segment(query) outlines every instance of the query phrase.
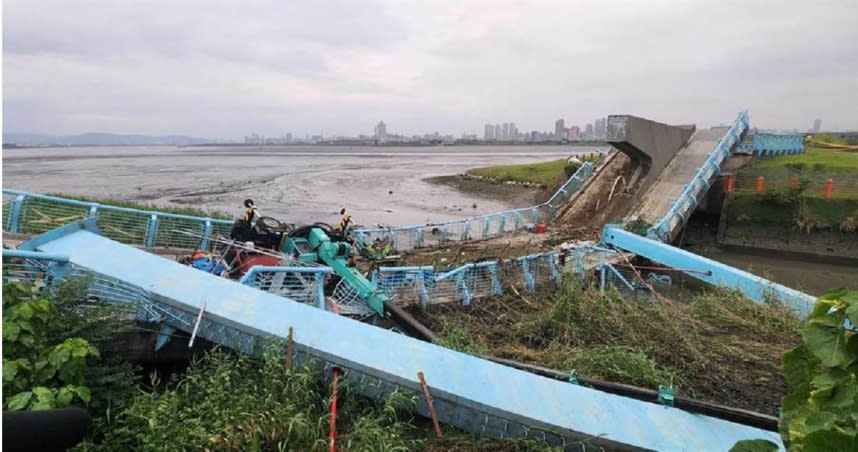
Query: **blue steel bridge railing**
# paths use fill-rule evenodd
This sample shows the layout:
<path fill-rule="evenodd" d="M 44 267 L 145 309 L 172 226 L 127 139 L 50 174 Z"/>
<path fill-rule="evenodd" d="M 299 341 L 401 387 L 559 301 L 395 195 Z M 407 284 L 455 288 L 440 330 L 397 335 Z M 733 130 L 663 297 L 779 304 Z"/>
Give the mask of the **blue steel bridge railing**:
<path fill-rule="evenodd" d="M 85 281 L 87 299 L 126 305 L 130 314 L 140 320 L 151 322 L 158 322 L 164 319 L 165 311 L 153 302 L 151 295 L 148 291 L 116 279 L 95 273 L 71 263 L 69 256 L 32 251 L 2 249 L 3 263 L 3 283 L 20 282 L 30 284 L 41 293 L 57 289 L 62 282 L 73 278 Z"/>
<path fill-rule="evenodd" d="M 511 287 L 530 292 L 542 287 L 559 284 L 563 274 L 573 274 L 585 279 L 588 271 L 604 263 L 606 256 L 615 254 L 615 251 L 588 245 L 581 245 L 570 249 L 529 255 L 507 260 L 497 260 L 469 263 L 453 269 L 437 270 L 433 266 L 381 267 L 372 273 L 373 283 L 397 304 L 418 303 L 424 308 L 431 304 L 456 302 L 466 306 L 476 299 L 503 294 Z"/>
<path fill-rule="evenodd" d="M 701 197 L 708 191 L 712 181 L 720 171 L 723 163 L 729 157 L 734 146 L 742 140 L 742 136 L 748 129 L 749 124 L 747 111 L 742 111 L 737 118 L 717 144 L 714 149 L 708 156 L 702 166 L 698 169 L 690 182 L 684 188 L 665 215 L 646 231 L 648 237 L 663 241 L 669 241 L 675 228 L 685 222 L 697 206 Z"/>
<path fill-rule="evenodd" d="M 804 153 L 805 149 L 805 138 L 803 134 L 799 133 L 777 133 L 757 132 L 743 140 L 737 147 L 737 153 L 750 154 L 763 157 L 799 154 Z"/>
<path fill-rule="evenodd" d="M 39 234 L 69 223 L 87 218 L 95 218 L 102 235 L 122 243 L 144 246 L 210 250 L 213 237 L 229 234 L 233 220 L 217 219 L 134 209 L 31 193 L 12 189 L 3 189 L 3 230 L 12 233 Z M 594 164 L 586 161 L 547 202 L 534 207 L 499 212 L 461 220 L 456 220 L 430 225 L 405 226 L 380 229 L 363 229 L 354 231 L 357 240 L 366 244 L 379 237 L 389 237 L 397 250 L 404 250 L 442 244 L 447 242 L 486 237 L 524 229 L 527 224 L 549 219 L 560 205 L 574 194 L 594 172 Z"/>
<path fill-rule="evenodd" d="M 195 249 L 209 249 L 211 245 L 211 238 L 220 235 L 227 235 L 233 224 L 232 220 L 217 219 L 159 212 L 112 206 L 8 189 L 3 189 L 3 231 L 26 234 L 40 234 L 72 222 L 87 218 L 96 218 L 97 224 L 103 235 L 119 242 L 150 247 L 161 247 Z M 186 234 L 187 230 L 196 234 Z"/>
<path fill-rule="evenodd" d="M 322 309 L 326 308 L 325 303 L 324 284 L 326 275 L 332 274 L 333 270 L 327 267 L 260 266 L 253 266 L 240 278 L 239 283 L 263 290 Z"/>
<path fill-rule="evenodd" d="M 594 174 L 595 166 L 592 162 L 584 162 L 581 166 L 554 194 L 549 200 L 539 205 L 466 218 L 430 224 L 354 230 L 352 233 L 359 243 L 366 245 L 379 238 L 388 238 L 395 249 L 400 251 L 442 245 L 452 242 L 486 238 L 510 232 L 524 230 L 531 224 L 550 220 L 558 208 L 574 194 L 579 191 L 588 179 Z"/>
<path fill-rule="evenodd" d="M 32 251 L 4 249 L 2 253 L 3 259 L 3 282 L 23 282 L 32 284 L 39 290 L 49 290 L 57 287 L 59 283 L 69 278 L 82 278 L 88 280 L 87 295 L 91 298 L 98 299 L 113 303 L 122 303 L 138 309 L 138 319 L 147 321 L 156 322 L 163 318 L 163 312 L 151 299 L 148 291 L 105 276 L 96 274 L 85 269 L 71 264 L 69 256 Z M 239 283 L 278 295 L 290 301 L 295 301 L 314 306 L 321 309 L 328 309 L 325 303 L 324 285 L 326 276 L 332 274 L 333 270 L 329 267 L 255 266 L 242 276 Z M 369 309 L 364 307 L 363 311 L 347 306 L 345 314 L 359 314 Z"/>

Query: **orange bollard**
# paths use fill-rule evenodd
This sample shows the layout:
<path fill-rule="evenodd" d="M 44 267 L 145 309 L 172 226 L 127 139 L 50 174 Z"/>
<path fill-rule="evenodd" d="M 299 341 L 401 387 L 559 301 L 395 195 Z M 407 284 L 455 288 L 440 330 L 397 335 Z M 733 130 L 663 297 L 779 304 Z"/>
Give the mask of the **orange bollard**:
<path fill-rule="evenodd" d="M 760 175 L 757 179 L 756 186 L 756 193 L 758 193 L 758 194 L 762 192 L 764 187 L 764 177 Z"/>
<path fill-rule="evenodd" d="M 791 177 L 788 182 L 789 184 L 789 188 L 792 189 L 796 189 L 798 185 L 798 178 L 796 177 Z"/>
<path fill-rule="evenodd" d="M 830 198 L 832 197 L 833 189 L 833 180 L 831 179 L 827 179 L 825 186 L 825 198 Z"/>
<path fill-rule="evenodd" d="M 732 194 L 734 190 L 735 182 L 735 174 L 731 174 L 727 176 L 725 188 L 727 194 Z"/>

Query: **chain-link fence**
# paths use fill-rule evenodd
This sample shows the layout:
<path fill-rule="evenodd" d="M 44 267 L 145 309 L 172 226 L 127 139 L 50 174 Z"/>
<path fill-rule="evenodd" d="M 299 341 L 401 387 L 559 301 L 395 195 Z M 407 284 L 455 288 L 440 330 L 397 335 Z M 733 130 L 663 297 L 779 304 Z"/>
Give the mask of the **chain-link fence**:
<path fill-rule="evenodd" d="M 800 190 L 805 193 L 823 197 L 829 196 L 834 197 L 840 197 L 844 196 L 853 197 L 858 196 L 858 178 L 840 172 L 808 169 L 800 172 L 792 171 L 786 168 L 761 171 L 751 171 L 741 172 L 735 176 L 733 190 L 743 193 L 762 193 L 767 190 L 773 189 L 778 190 Z"/>
<path fill-rule="evenodd" d="M 326 276 L 332 274 L 333 270 L 328 267 L 283 267 L 253 266 L 245 273 L 239 281 L 240 283 L 284 297 L 320 308 L 325 309 L 324 284 Z"/>
<path fill-rule="evenodd" d="M 454 302 L 468 305 L 477 299 L 511 292 L 532 291 L 558 284 L 564 272 L 584 277 L 617 252 L 587 244 L 583 244 L 563 250 L 508 259 L 470 263 L 450 270 L 440 271 L 431 266 L 391 267 L 381 267 L 373 273 L 373 280 L 379 289 L 398 304 L 418 303 L 424 307 L 428 305 Z"/>

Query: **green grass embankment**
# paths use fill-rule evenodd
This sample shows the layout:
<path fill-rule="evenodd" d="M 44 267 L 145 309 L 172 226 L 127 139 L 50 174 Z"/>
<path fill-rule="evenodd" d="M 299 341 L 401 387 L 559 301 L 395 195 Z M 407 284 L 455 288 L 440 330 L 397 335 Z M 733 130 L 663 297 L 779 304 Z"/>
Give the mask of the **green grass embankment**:
<path fill-rule="evenodd" d="M 810 232 L 814 230 L 839 230 L 845 232 L 852 232 L 858 229 L 858 153 L 811 147 L 803 154 L 761 159 L 738 172 L 740 183 L 727 211 L 728 221 L 742 224 L 789 227 Z M 756 193 L 754 181 L 758 176 L 766 180 L 766 187 L 762 193 Z M 825 198 L 824 183 L 828 179 L 835 181 L 831 198 Z M 792 178 L 798 183 L 792 189 L 785 181 Z"/>
<path fill-rule="evenodd" d="M 482 177 L 493 181 L 504 182 L 532 183 L 538 185 L 544 192 L 545 197 L 549 196 L 567 181 L 570 176 L 580 167 L 580 163 L 569 163 L 567 159 L 558 159 L 553 161 L 507 165 L 501 165 L 471 169 L 465 172 L 468 175 Z M 599 157 L 596 153 L 585 156 L 579 154 L 578 158 L 584 161 L 596 162 Z"/>
<path fill-rule="evenodd" d="M 782 156 L 763 159 L 742 171 L 765 172 L 769 170 L 785 170 L 795 169 L 800 173 L 808 171 L 829 171 L 853 173 L 858 171 L 858 153 L 813 147 L 808 147 L 805 153 L 801 154 Z"/>
<path fill-rule="evenodd" d="M 557 178 L 564 174 L 564 170 L 567 165 L 567 159 L 560 159 L 545 162 L 521 164 L 509 165 L 502 165 L 470 169 L 466 173 L 470 175 L 488 178 L 504 182 L 510 181 L 517 182 L 526 182 L 539 184 L 545 186 L 552 184 Z"/>

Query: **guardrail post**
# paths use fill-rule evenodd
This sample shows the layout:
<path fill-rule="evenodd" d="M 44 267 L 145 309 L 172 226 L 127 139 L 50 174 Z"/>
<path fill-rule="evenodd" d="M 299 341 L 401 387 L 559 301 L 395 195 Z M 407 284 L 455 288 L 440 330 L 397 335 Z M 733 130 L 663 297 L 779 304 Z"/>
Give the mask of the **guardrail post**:
<path fill-rule="evenodd" d="M 390 230 L 388 232 L 388 237 L 390 242 L 393 249 L 397 249 L 397 244 L 396 235 L 394 231 Z"/>
<path fill-rule="evenodd" d="M 425 275 L 423 269 L 418 269 L 418 293 L 420 305 L 423 310 L 427 309 L 429 298 L 428 293 L 426 289 L 425 282 Z"/>
<path fill-rule="evenodd" d="M 199 246 L 201 250 L 206 250 L 208 247 L 213 228 L 212 223 L 210 219 L 206 219 L 204 226 L 203 232 L 203 236 L 201 242 Z"/>
<path fill-rule="evenodd" d="M 503 291 L 501 281 L 499 275 L 499 267 L 497 261 L 489 267 L 492 280 L 492 287 L 494 295 L 502 295 Z"/>
<path fill-rule="evenodd" d="M 482 237 L 486 238 L 489 234 L 489 232 L 491 217 L 487 216 L 485 218 L 484 216 L 484 221 L 482 231 Z"/>
<path fill-rule="evenodd" d="M 158 218 L 157 214 L 152 213 L 150 217 L 149 222 L 147 229 L 146 235 L 144 237 L 144 241 L 143 245 L 149 247 L 154 246 L 156 240 L 158 225 Z"/>
<path fill-rule="evenodd" d="M 414 230 L 414 248 L 423 248 L 423 228 L 418 228 Z"/>
<path fill-rule="evenodd" d="M 535 289 L 535 282 L 533 277 L 530 271 L 530 263 L 528 258 L 521 259 L 521 266 L 525 280 L 526 286 L 528 291 L 531 292 Z"/>
<path fill-rule="evenodd" d="M 20 214 L 25 195 L 18 195 L 11 205 L 8 220 L 9 224 L 7 228 L 9 232 L 16 233 L 20 232 Z"/>
<path fill-rule="evenodd" d="M 600 292 L 602 292 L 603 293 L 605 289 L 606 275 L 605 263 L 603 262 L 599 265 L 600 271 Z"/>
<path fill-rule="evenodd" d="M 522 221 L 520 213 L 517 211 L 515 212 L 514 213 L 514 217 L 515 229 L 516 231 L 521 229 L 521 225 Z"/>
<path fill-rule="evenodd" d="M 462 233 L 460 237 L 460 239 L 464 241 L 469 239 L 470 231 L 470 223 L 467 219 L 463 224 L 463 228 Z"/>
<path fill-rule="evenodd" d="M 535 206 L 531 208 L 531 223 L 535 223 L 539 221 L 539 206 Z"/>
<path fill-rule="evenodd" d="M 557 262 L 557 254 L 551 254 L 544 257 L 548 259 L 553 279 L 558 286 L 561 282 L 561 274 L 558 267 Z"/>
<path fill-rule="evenodd" d="M 95 204 L 90 207 L 88 214 L 88 218 L 97 218 L 98 210 L 98 204 Z"/>
<path fill-rule="evenodd" d="M 462 306 L 469 306 L 471 299 L 469 291 L 466 283 L 464 277 L 464 273 L 468 271 L 468 269 L 457 274 L 456 277 L 457 285 L 460 291 L 462 300 Z"/>
<path fill-rule="evenodd" d="M 439 244 L 443 244 L 446 242 L 447 238 L 447 228 L 446 224 L 445 224 L 441 226 L 440 231 L 440 239 Z"/>
<path fill-rule="evenodd" d="M 52 283 L 63 280 L 67 274 L 68 266 L 68 262 L 55 262 L 48 266 L 48 272 L 51 277 Z"/>
<path fill-rule="evenodd" d="M 325 310 L 324 281 L 325 276 L 324 272 L 317 272 L 314 276 L 316 287 L 316 307 L 320 309 Z"/>
<path fill-rule="evenodd" d="M 505 232 L 505 222 L 506 218 L 504 214 L 500 214 L 499 229 L 499 233 L 501 233 Z"/>

